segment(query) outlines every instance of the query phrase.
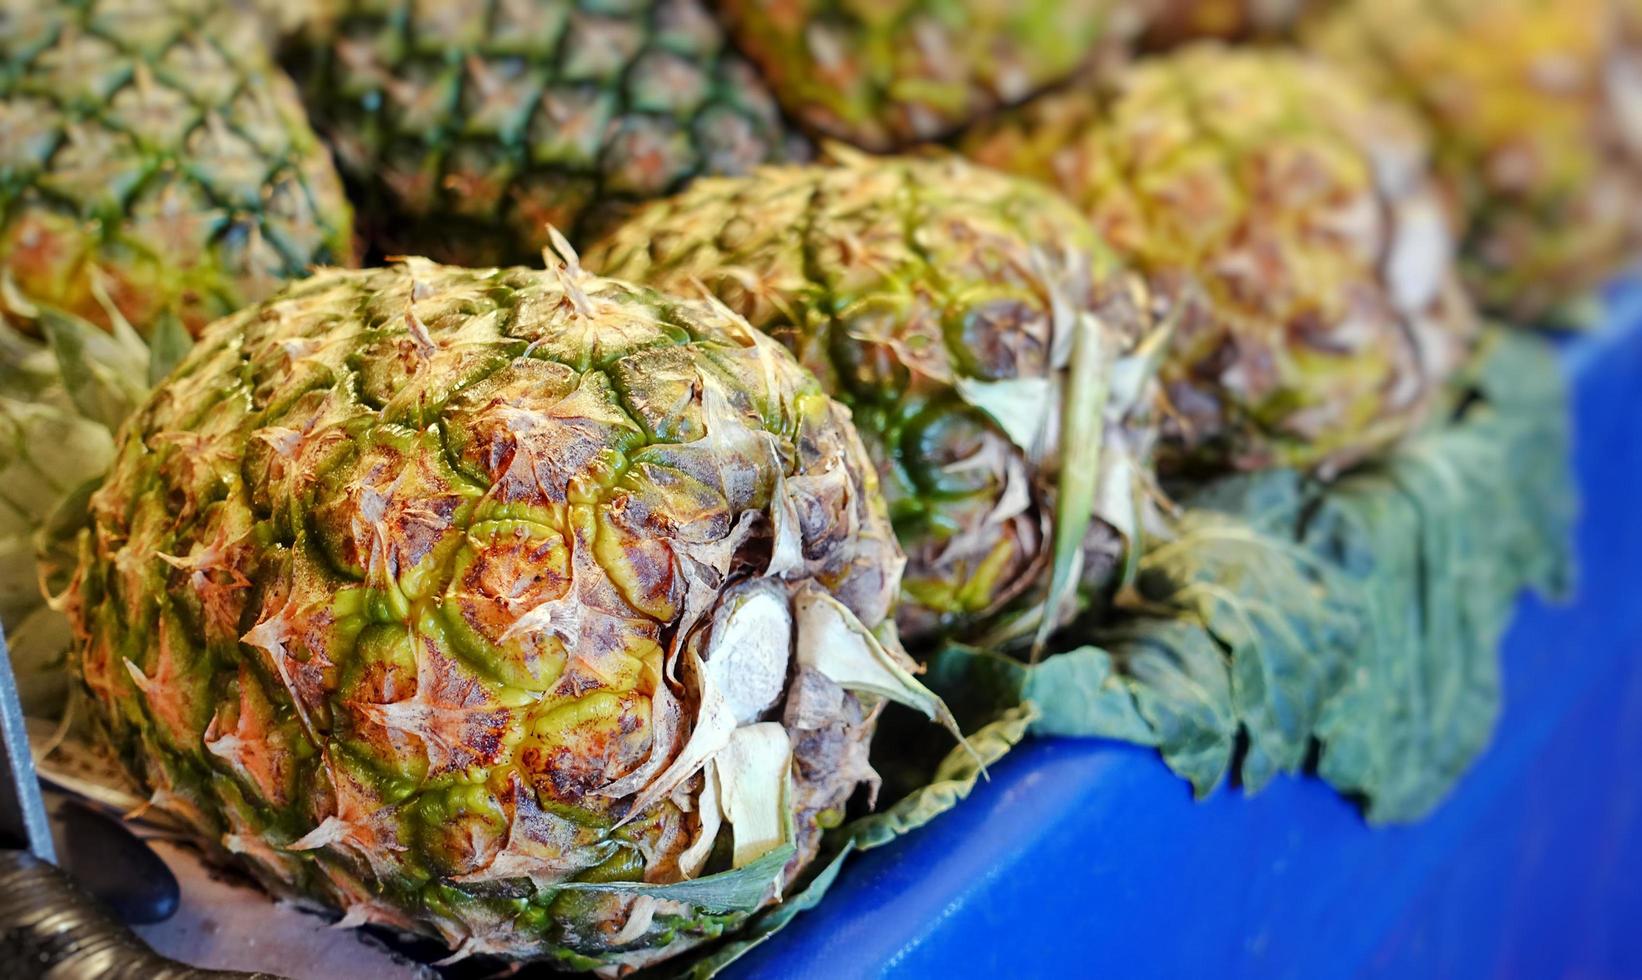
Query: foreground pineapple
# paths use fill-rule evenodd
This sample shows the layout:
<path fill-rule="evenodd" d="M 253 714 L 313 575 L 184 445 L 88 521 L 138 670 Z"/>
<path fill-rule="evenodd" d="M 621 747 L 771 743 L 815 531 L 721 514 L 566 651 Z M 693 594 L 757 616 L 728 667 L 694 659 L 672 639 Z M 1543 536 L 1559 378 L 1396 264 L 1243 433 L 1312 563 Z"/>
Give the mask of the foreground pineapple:
<path fill-rule="evenodd" d="M 1102 398 L 1113 365 L 1143 334 L 1146 303 L 1086 223 L 1052 192 L 954 160 L 872 159 L 845 153 L 839 167 L 768 167 L 746 178 L 702 181 L 678 197 L 653 204 L 589 253 L 589 266 L 675 291 L 704 287 L 789 347 L 853 413 L 877 466 L 909 566 L 899 623 L 909 638 L 987 627 L 999 613 L 1044 603 L 1056 533 L 1054 517 L 1063 441 L 1083 449 L 1101 443 L 1104 412 L 1120 415 L 1132 391 Z M 1135 529 L 1131 485 L 1143 446 L 1128 444 L 1120 427 L 1074 476 L 1091 484 L 1101 516 L 1084 541 L 1084 574 L 1097 581 L 1109 576 Z M 1082 387 L 1066 384 L 1081 336 L 1094 366 Z"/>
<path fill-rule="evenodd" d="M 207 321 L 268 295 L 315 264 L 345 264 L 351 260 L 351 213 L 328 155 L 309 128 L 290 83 L 273 68 L 255 19 L 232 5 L 202 0 L 0 0 L 0 274 L 6 281 L 0 319 L 33 332 L 41 307 L 55 308 L 107 327 L 115 311 L 145 336 L 167 329 L 196 333 Z"/>
<path fill-rule="evenodd" d="M 855 0 L 721 0 L 719 4 L 735 38 L 768 79 L 783 107 L 813 130 L 877 151 L 940 135 L 996 107 L 1021 100 L 1037 90 L 1061 80 L 1104 51 L 1115 49 L 1132 36 L 1140 20 L 1133 0 L 888 0 L 866 4 Z"/>
<path fill-rule="evenodd" d="M 368 233 L 380 246 L 472 265 L 529 259 L 546 244 L 548 223 L 582 233 L 633 201 L 668 193 L 699 173 L 735 173 L 803 150 L 785 130 L 766 90 L 747 64 L 730 52 L 722 31 L 698 0 L 443 0 L 337 0 L 311 20 L 293 58 L 318 125 L 332 139 L 345 173 L 360 186 Z"/>
<path fill-rule="evenodd" d="M 392 269 L 325 273 L 214 327 L 126 428 L 110 478 L 100 491 L 72 597 L 80 671 L 107 737 L 157 807 L 239 856 L 273 888 L 346 911 L 346 921 L 428 932 L 464 953 L 549 957 L 574 968 L 639 965 L 715 935 L 781 891 L 860 784 L 875 782 L 864 753 L 884 697 L 940 708 L 909 676 L 904 655 L 869 632 L 886 620 L 903 563 L 849 418 L 783 350 L 727 313 L 563 269 L 463 271 L 413 259 Z"/>
<path fill-rule="evenodd" d="M 1129 70 L 1111 100 L 1081 89 L 1049 96 L 964 137 L 962 148 L 982 163 L 1049 181 L 1079 203 L 1122 256 L 1134 262 L 1173 304 L 1179 325 L 1162 373 L 1168 397 L 1160 461 L 1175 469 L 1261 468 L 1272 465 L 1338 468 L 1401 436 L 1424 419 L 1445 378 L 1461 360 L 1475 326 L 1450 261 L 1451 235 L 1426 170 L 1425 146 L 1412 121 L 1368 99 L 1339 74 L 1294 54 L 1238 51 L 1210 45 L 1193 47 Z"/>
<path fill-rule="evenodd" d="M 1466 271 L 1480 301 L 1515 318 L 1573 317 L 1571 306 L 1637 248 L 1642 226 L 1642 35 L 1621 30 L 1615 15 L 1623 8 L 1642 16 L 1635 0 L 1472 0 L 1434 4 L 1426 0 L 1353 0 L 1315 24 L 1308 42 L 1323 55 L 1424 115 L 1436 136 L 1436 166 L 1452 197 L 1469 222 L 1463 251 Z"/>

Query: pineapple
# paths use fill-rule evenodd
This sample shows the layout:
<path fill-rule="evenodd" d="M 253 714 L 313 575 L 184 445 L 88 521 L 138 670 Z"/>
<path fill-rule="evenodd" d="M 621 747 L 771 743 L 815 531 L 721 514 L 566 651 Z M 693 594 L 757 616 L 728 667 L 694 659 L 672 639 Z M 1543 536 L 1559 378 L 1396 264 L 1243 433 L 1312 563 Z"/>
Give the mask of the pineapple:
<path fill-rule="evenodd" d="M 720 6 L 735 38 L 768 79 L 784 109 L 814 131 L 878 151 L 942 135 L 994 108 L 1020 100 L 1123 48 L 1139 27 L 1139 8 L 1130 0 L 790 0 L 721 0 Z"/>
<path fill-rule="evenodd" d="M 1583 296 L 1635 252 L 1642 229 L 1642 63 L 1638 63 L 1638 5 L 1632 0 L 1351 0 L 1310 26 L 1306 40 L 1316 51 L 1423 115 L 1436 135 L 1436 168 L 1457 210 L 1465 216 L 1464 268 L 1478 298 L 1490 310 L 1519 319 L 1547 318 L 1573 325 Z M 1630 13 L 1625 30 L 1616 18 Z"/>
<path fill-rule="evenodd" d="M 1425 143 L 1412 118 L 1368 98 L 1348 78 L 1293 53 L 1235 50 L 1207 43 L 1138 65 L 1122 75 L 1110 99 L 1085 87 L 1054 94 L 964 135 L 962 149 L 981 163 L 1044 180 L 1066 193 L 1169 302 L 1179 323 L 1161 373 L 1166 395 L 1158 464 L 1174 472 L 1294 466 L 1332 471 L 1374 452 L 1419 424 L 1470 345 L 1476 323 L 1451 261 L 1452 233 L 1428 173 Z"/>
<path fill-rule="evenodd" d="M 254 19 L 232 5 L 204 0 L 0 0 L 0 320 L 26 332 L 38 332 L 42 307 L 108 327 L 117 315 L 146 337 L 166 330 L 185 337 L 221 315 L 263 298 L 316 264 L 347 264 L 352 259 L 351 212 L 330 159 L 307 124 L 294 89 L 275 67 Z"/>
<path fill-rule="evenodd" d="M 547 958 L 562 967 L 621 969 L 656 960 L 718 934 L 782 892 L 860 784 L 876 784 L 865 755 L 879 706 L 889 697 L 947 717 L 885 628 L 902 565 L 869 464 L 844 412 L 780 347 L 725 312 L 583 273 L 573 260 L 548 271 L 455 269 L 416 259 L 383 270 L 325 272 L 214 326 L 125 428 L 110 477 L 96 496 L 69 607 L 79 641 L 75 661 L 107 740 L 158 808 L 241 860 L 275 891 L 341 910 L 344 920 L 436 935 L 458 953 Z"/>
<path fill-rule="evenodd" d="M 331 138 L 346 176 L 358 185 L 367 234 L 388 252 L 414 252 L 465 265 L 527 260 L 547 244 L 549 223 L 582 236 L 635 201 L 671 192 L 699 173 L 742 173 L 760 162 L 803 154 L 804 145 L 786 130 L 768 93 L 749 66 L 730 50 L 719 26 L 698 0 L 340 0 L 322 5 L 291 57 L 318 126 Z"/>
<path fill-rule="evenodd" d="M 1107 371 L 1145 335 L 1147 302 L 1084 220 L 1049 191 L 957 160 L 874 159 L 836 150 L 838 166 L 767 167 L 746 178 L 705 180 L 674 198 L 652 204 L 588 253 L 589 267 L 675 291 L 704 288 L 790 348 L 853 413 L 885 488 L 897 534 L 910 559 L 898 624 L 909 642 L 951 632 L 976 640 L 1010 621 L 1058 621 L 1067 611 L 1039 617 L 1051 575 L 1062 444 L 1101 443 L 1101 405 L 1084 402 L 1107 383 Z M 1100 466 L 1099 516 L 1082 539 L 1084 577 L 1096 583 L 1110 577 L 1135 531 L 1130 488 L 1144 459 L 1143 428 L 1118 427 L 1075 477 L 1093 480 Z M 1089 384 L 1076 391 L 1067 384 L 1080 329 L 1104 348 Z M 1118 417 L 1137 396 L 1114 391 L 1106 409 Z M 1062 417 L 1061 405 L 1080 405 L 1076 419 Z M 1088 518 L 1088 502 L 1067 527 Z"/>

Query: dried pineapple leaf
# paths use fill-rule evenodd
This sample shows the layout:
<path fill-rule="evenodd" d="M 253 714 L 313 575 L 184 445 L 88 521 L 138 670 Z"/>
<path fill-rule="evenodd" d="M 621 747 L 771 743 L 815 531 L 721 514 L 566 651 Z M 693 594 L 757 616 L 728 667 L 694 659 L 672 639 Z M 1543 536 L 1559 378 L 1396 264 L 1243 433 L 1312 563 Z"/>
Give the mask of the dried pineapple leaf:
<path fill-rule="evenodd" d="M 719 605 L 705 640 L 709 650 L 703 659 L 699 642 L 686 642 L 683 655 L 698 690 L 698 712 L 684 746 L 668 766 L 640 790 L 623 822 L 629 821 L 671 793 L 729 745 L 737 728 L 754 722 L 780 698 L 791 654 L 793 623 L 784 588 L 772 580 L 758 580 L 728 592 Z M 620 779 L 600 791 L 603 795 L 622 796 L 636 790 Z"/>
<path fill-rule="evenodd" d="M 750 726 L 780 699 L 787 676 L 793 632 L 793 616 L 785 589 L 775 582 L 766 580 L 751 582 L 727 594 L 715 616 L 706 660 L 708 677 L 717 695 L 727 701 L 737 726 Z"/>
<path fill-rule="evenodd" d="M 741 869 L 788 841 L 789 805 L 792 758 L 792 748 L 787 734 L 781 723 L 765 722 L 737 728 L 726 747 L 714 757 L 712 764 L 719 789 L 719 804 L 733 834 L 733 867 Z"/>
<path fill-rule="evenodd" d="M 709 858 L 723 822 L 723 811 L 720 801 L 719 782 L 710 761 L 703 771 L 702 789 L 694 803 L 701 823 L 697 837 L 680 855 L 678 861 L 681 874 L 686 878 L 695 878 Z"/>
<path fill-rule="evenodd" d="M 988 381 L 962 376 L 953 379 L 954 386 L 962 399 L 991 418 L 1016 446 L 1030 458 L 1036 459 L 1042 455 L 1046 435 L 1050 427 L 1051 412 L 1055 411 L 1054 384 L 1049 377 L 1021 377 Z"/>
<path fill-rule="evenodd" d="M 1185 305 L 1177 303 L 1167 316 L 1145 334 L 1132 350 L 1115 359 L 1109 370 L 1109 387 L 1108 410 L 1109 416 L 1121 419 L 1138 408 L 1146 406 L 1151 397 L 1153 384 L 1169 350 L 1169 345 Z"/>
<path fill-rule="evenodd" d="M 798 664 L 812 668 L 847 690 L 872 694 L 918 710 L 930 719 L 939 721 L 962 742 L 963 734 L 944 702 L 914 677 L 916 665 L 902 650 L 889 648 L 861 623 L 850 609 L 812 583 L 805 583 L 794 595 Z"/>

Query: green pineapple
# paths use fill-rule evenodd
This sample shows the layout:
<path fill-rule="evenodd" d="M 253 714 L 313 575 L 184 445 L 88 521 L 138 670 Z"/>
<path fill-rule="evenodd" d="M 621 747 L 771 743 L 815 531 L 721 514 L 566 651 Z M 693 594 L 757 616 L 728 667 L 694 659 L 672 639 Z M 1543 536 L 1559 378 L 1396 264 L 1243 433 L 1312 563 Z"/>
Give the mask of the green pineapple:
<path fill-rule="evenodd" d="M 1121 53 L 1141 23 L 1141 7 L 1129 0 L 724 0 L 721 11 L 740 46 L 761 69 L 784 109 L 814 131 L 869 149 L 884 150 L 939 136 L 997 107 L 1016 102 L 1089 66 Z"/>
<path fill-rule="evenodd" d="M 1443 392 L 1444 381 L 1465 359 L 1477 325 L 1451 256 L 1454 236 L 1429 172 L 1425 139 L 1413 119 L 1368 97 L 1348 78 L 1299 54 L 1230 49 L 1209 43 L 1139 64 L 1118 77 L 1114 96 L 1081 87 L 1047 96 L 965 135 L 960 147 L 981 163 L 1046 181 L 1069 196 L 1169 302 L 1179 323 L 1161 374 L 1166 391 L 1158 462 L 1170 470 L 1256 469 L 1279 465 L 1335 471 L 1384 447 L 1422 423 Z"/>
<path fill-rule="evenodd" d="M 42 308 L 70 314 L 108 328 L 118 315 L 144 336 L 193 334 L 214 318 L 265 297 L 315 265 L 351 263 L 351 212 L 328 154 L 310 130 L 290 82 L 274 67 L 256 20 L 234 5 L 198 0 L 0 0 L 0 319 L 26 332 L 38 332 Z"/>
<path fill-rule="evenodd" d="M 359 186 L 367 233 L 384 250 L 413 252 L 467 265 L 528 260 L 547 245 L 549 223 L 579 237 L 639 200 L 671 192 L 699 173 L 742 173 L 758 163 L 802 153 L 803 144 L 786 131 L 767 92 L 748 65 L 730 50 L 721 29 L 698 0 L 346 0 L 325 5 L 296 46 L 293 61 L 318 125 L 332 140 L 345 173 Z"/>
<path fill-rule="evenodd" d="M 865 758 L 878 706 L 889 697 L 950 718 L 908 672 L 912 665 L 885 629 L 902 565 L 868 461 L 846 415 L 780 347 L 720 310 L 584 274 L 572 263 L 552 270 L 460 270 L 411 259 L 391 269 L 323 273 L 213 327 L 124 429 L 110 477 L 96 495 L 69 606 L 79 641 L 75 661 L 105 736 L 155 806 L 241 861 L 278 893 L 319 901 L 362 923 L 427 933 L 466 953 L 545 958 L 566 969 L 637 967 L 713 937 L 776 897 L 810 858 L 858 785 L 877 781 Z"/>
<path fill-rule="evenodd" d="M 701 181 L 681 195 L 649 206 L 589 252 L 589 267 L 675 291 L 704 288 L 793 350 L 832 393 L 850 407 L 878 469 L 909 565 L 899 623 L 910 640 L 951 632 L 994 641 L 1032 623 L 1059 623 L 1074 610 L 1064 603 L 1072 569 L 1055 564 L 1078 551 L 1082 577 L 1093 586 L 1112 580 L 1137 529 L 1135 489 L 1144 468 L 1146 427 L 1117 424 L 1137 400 L 1142 370 L 1114 379 L 1114 365 L 1132 355 L 1147 332 L 1148 300 L 1085 221 L 1052 192 L 957 160 L 874 159 L 838 151 L 840 165 L 767 168 L 745 178 Z M 1064 446 L 1089 456 L 1063 468 Z"/>

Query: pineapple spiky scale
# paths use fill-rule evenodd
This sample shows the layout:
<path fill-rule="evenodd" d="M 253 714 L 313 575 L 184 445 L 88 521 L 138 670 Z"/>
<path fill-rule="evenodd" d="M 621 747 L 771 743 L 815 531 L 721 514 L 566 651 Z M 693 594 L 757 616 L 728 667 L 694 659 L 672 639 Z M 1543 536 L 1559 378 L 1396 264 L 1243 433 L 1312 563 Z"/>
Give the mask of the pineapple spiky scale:
<path fill-rule="evenodd" d="M 1075 330 L 1090 317 L 1114 359 L 1132 347 L 1144 330 L 1147 306 L 1091 229 L 1060 197 L 1032 184 L 949 159 L 867 158 L 835 149 L 842 162 L 832 167 L 767 167 L 746 178 L 701 181 L 679 196 L 650 205 L 589 252 L 590 267 L 676 291 L 704 287 L 790 348 L 850 410 L 875 461 L 909 565 L 899 623 L 909 639 L 987 629 L 1019 602 L 1041 601 L 1049 569 L 1062 396 Z M 1122 534 L 1097 521 L 1086 544 L 1085 577 L 1098 581 L 1122 555 Z M 1113 437 L 1108 450 L 1119 455 L 1129 448 Z M 1127 515 L 1103 514 L 1128 531 Z"/>
<path fill-rule="evenodd" d="M 673 191 L 698 173 L 742 173 L 758 163 L 805 153 L 802 142 L 787 132 L 766 90 L 749 65 L 731 51 L 720 27 L 697 0 L 343 0 L 311 20 L 294 60 L 317 123 L 332 139 L 344 170 L 360 187 L 368 232 L 382 247 L 469 265 L 528 260 L 548 244 L 547 225 L 568 229 L 576 237 L 637 201 Z"/>
<path fill-rule="evenodd" d="M 1127 0 L 893 0 L 866 4 L 850 0 L 722 0 L 721 8 L 735 38 L 768 79 L 776 97 L 790 114 L 817 132 L 872 150 L 885 150 L 942 135 L 999 106 L 1016 102 L 1121 48 L 1138 26 L 1137 8 Z"/>
<path fill-rule="evenodd" d="M 255 21 L 230 4 L 191 0 L 81 0 L 59 3 L 0 0 L 0 269 L 12 285 L 0 316 L 29 329 L 37 306 L 56 308 L 108 326 L 111 305 L 144 335 L 169 316 L 191 333 L 218 316 L 265 297 L 316 264 L 351 263 L 351 212 L 328 154 L 311 131 L 291 83 L 273 65 Z"/>
<path fill-rule="evenodd" d="M 804 864 L 859 782 L 874 780 L 864 755 L 878 700 L 893 688 L 829 666 L 829 657 L 886 620 L 902 566 L 870 465 L 846 415 L 780 347 L 727 314 L 579 271 L 463 270 L 412 260 L 383 270 L 325 272 L 213 327 L 127 426 L 110 476 L 96 497 L 70 605 L 79 640 L 76 664 L 107 738 L 156 806 L 241 858 L 273 888 L 333 905 L 350 921 L 431 933 L 461 952 L 548 958 L 572 967 L 639 965 L 714 935 L 775 894 L 779 864 L 749 898 L 697 907 L 665 886 L 713 873 L 746 873 L 790 836 L 789 875 Z M 910 660 L 872 639 L 868 658 Z"/>
<path fill-rule="evenodd" d="M 1464 268 L 1479 300 L 1491 310 L 1520 319 L 1575 319 L 1570 310 L 1642 244 L 1642 72 L 1637 67 L 1642 45 L 1635 3 L 1625 0 L 1347 0 L 1309 26 L 1304 39 L 1313 50 L 1424 116 L 1435 136 L 1435 165 L 1456 207 L 1465 217 Z"/>
<path fill-rule="evenodd" d="M 1289 53 L 1234 50 L 1207 43 L 1141 64 L 1122 75 L 1111 99 L 1084 89 L 1050 95 L 964 136 L 963 151 L 985 164 L 1042 179 L 1068 194 L 1174 306 L 1175 337 L 1161 373 L 1168 397 L 1159 460 L 1170 468 L 1337 467 L 1366 455 L 1417 426 L 1431 407 L 1444 377 L 1461 363 L 1476 325 L 1450 260 L 1452 235 L 1426 169 L 1424 140 L 1413 120 L 1368 98 L 1346 78 L 1319 64 Z"/>

